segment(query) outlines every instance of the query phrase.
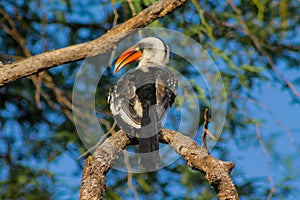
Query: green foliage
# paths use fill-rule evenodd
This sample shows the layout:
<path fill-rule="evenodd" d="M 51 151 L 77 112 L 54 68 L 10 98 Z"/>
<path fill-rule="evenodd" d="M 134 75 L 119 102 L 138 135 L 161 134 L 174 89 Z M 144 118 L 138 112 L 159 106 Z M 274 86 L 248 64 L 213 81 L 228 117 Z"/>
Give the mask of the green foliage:
<path fill-rule="evenodd" d="M 200 43 L 207 51 L 219 68 L 226 90 L 227 113 L 225 125 L 220 141 L 213 151 L 222 160 L 234 159 L 230 155 L 234 147 L 242 151 L 252 146 L 259 148 L 255 126 L 263 127 L 267 119 L 258 119 L 252 115 L 253 107 L 260 107 L 255 92 L 268 83 L 289 92 L 290 97 L 295 104 L 299 103 L 299 98 L 292 93 L 285 80 L 289 81 L 299 90 L 300 77 L 288 76 L 293 73 L 299 73 L 299 32 L 300 10 L 298 1 L 262 1 L 254 0 L 235 2 L 240 15 L 227 2 L 205 1 L 190 1 L 184 6 L 162 19 L 154 21 L 150 26 L 170 28 L 184 33 Z M 70 100 L 76 73 L 82 62 L 75 62 L 46 71 L 54 84 L 53 88 L 47 85 L 45 75 L 35 76 L 42 79 L 37 87 L 30 78 L 20 80 L 0 89 L 0 199 L 61 199 L 66 196 L 76 200 L 79 192 L 72 194 L 71 186 L 58 181 L 61 175 L 53 172 L 53 165 L 57 168 L 62 167 L 54 164 L 65 155 L 71 156 L 77 164 L 74 176 L 79 181 L 83 161 L 77 159 L 85 150 L 76 132 L 71 116 L 71 108 L 58 97 L 63 96 Z M 28 56 L 28 52 L 33 55 L 59 48 L 92 40 L 100 36 L 112 27 L 115 17 L 111 6 L 113 5 L 119 15 L 117 22 L 122 23 L 155 1 L 151 0 L 133 1 L 99 1 L 76 1 L 62 0 L 45 3 L 38 1 L 16 1 L 9 0 L 0 2 L 0 7 L 12 19 L 13 24 L 0 13 L 0 60 L 4 63 L 13 62 Z M 201 174 L 188 169 L 185 162 L 181 159 L 174 164 L 155 173 L 133 174 L 132 185 L 138 192 L 140 199 L 217 199 Z M 266 199 L 272 189 L 267 177 L 259 178 L 244 177 L 242 169 L 238 167 L 233 175 L 237 182 L 238 189 L 242 199 Z M 107 124 L 114 124 L 106 102 L 108 89 L 116 80 L 111 71 L 107 69 L 102 77 L 95 97 L 97 114 L 100 119 L 107 120 L 100 126 L 108 130 Z M 133 199 L 133 191 L 128 191 L 127 174 L 113 170 L 108 175 L 108 184 L 105 196 L 108 199 Z M 268 137 L 263 139 L 266 150 L 274 165 L 285 171 L 291 171 L 295 168 L 294 157 L 284 155 L 276 149 L 279 135 L 273 132 L 268 132 Z M 294 182 L 299 174 L 295 172 L 290 174 L 284 173 L 275 180 L 276 192 L 272 195 L 277 199 L 293 196 L 298 199 Z M 199 108 L 210 107 L 210 97 L 205 88 L 196 84 L 192 70 L 178 67 L 180 72 L 188 78 L 200 102 Z M 11 27 L 26 44 L 21 43 L 14 34 L 9 34 L 3 27 Z M 185 66 L 189 65 L 175 56 L 172 66 Z M 178 97 L 176 105 L 192 100 Z M 201 131 L 203 118 L 198 126 Z M 272 62 L 278 67 L 275 71 Z M 243 23 L 248 27 L 247 32 Z"/>

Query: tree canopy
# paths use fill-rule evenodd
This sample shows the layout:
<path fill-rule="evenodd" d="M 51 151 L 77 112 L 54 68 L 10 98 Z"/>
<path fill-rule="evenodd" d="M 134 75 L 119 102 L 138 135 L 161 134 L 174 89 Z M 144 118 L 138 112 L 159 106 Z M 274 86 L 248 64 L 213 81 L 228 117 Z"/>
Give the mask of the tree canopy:
<path fill-rule="evenodd" d="M 151 23 L 148 27 L 161 27 L 181 32 L 201 44 L 218 68 L 225 87 L 227 108 L 224 128 L 218 142 L 210 153 L 222 160 L 233 160 L 235 165 L 232 175 L 241 199 L 299 199 L 299 155 L 300 151 L 298 134 L 300 130 L 299 122 L 300 84 L 299 72 L 300 62 L 300 42 L 299 38 L 300 24 L 300 2 L 295 0 L 267 1 L 200 1 L 192 0 L 173 12 Z M 78 199 L 83 159 L 87 158 L 85 147 L 77 134 L 72 115 L 72 92 L 77 73 L 83 61 L 74 61 L 13 82 L 0 88 L 0 199 Z M 104 34 L 114 27 L 131 18 L 154 2 L 154 0 L 129 1 L 72 1 L 64 0 L 40 1 L 7 1 L 0 1 L 0 53 L 1 67 L 41 53 L 93 40 Z M 155 173 L 139 174 L 111 170 L 108 174 L 105 198 L 110 199 L 151 199 L 216 199 L 216 195 L 202 175 L 188 168 L 184 160 L 182 158 Z M 117 79 L 108 67 L 101 77 L 101 84 L 98 84 L 95 104 L 99 123 L 105 131 L 111 130 L 108 136 L 118 129 L 115 125 L 106 101 L 109 88 Z M 194 79 L 194 71 L 188 68 L 180 67 L 179 71 L 187 78 L 198 98 L 200 111 L 210 106 L 211 97 L 206 89 Z M 200 120 L 195 139 L 200 145 L 203 119 Z M 184 66 L 188 64 L 173 55 L 171 65 Z M 175 113 L 171 118 L 170 128 L 175 127 L 178 117 Z M 179 95 L 178 104 L 185 99 Z M 90 62 L 91 67 L 99 67 Z"/>

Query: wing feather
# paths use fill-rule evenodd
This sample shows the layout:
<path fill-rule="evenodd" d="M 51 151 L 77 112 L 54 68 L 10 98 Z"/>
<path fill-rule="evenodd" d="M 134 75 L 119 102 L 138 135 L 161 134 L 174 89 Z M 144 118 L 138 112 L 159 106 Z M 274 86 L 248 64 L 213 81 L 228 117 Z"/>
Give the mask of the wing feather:
<path fill-rule="evenodd" d="M 137 128 L 141 128 L 144 110 L 151 107 L 146 106 L 150 101 L 153 106 L 156 103 L 160 109 L 157 109 L 158 120 L 161 120 L 166 111 L 173 105 L 176 95 L 177 85 L 177 81 L 173 73 L 170 72 L 157 67 L 154 67 L 146 71 L 136 69 L 132 72 L 128 72 L 124 77 L 120 79 L 117 83 L 110 91 L 108 99 L 108 102 L 113 115 L 119 117 L 115 117 L 119 126 L 124 129 L 124 127 L 129 125 L 131 127 Z M 154 101 L 151 100 L 153 94 L 154 96 L 155 94 Z M 119 119 L 123 122 L 118 122 Z"/>
<path fill-rule="evenodd" d="M 113 115 L 120 115 L 121 119 L 126 123 L 133 127 L 138 128 L 142 127 L 141 126 L 142 112 L 138 106 L 136 105 L 140 105 L 140 103 L 137 95 L 136 94 L 136 90 L 134 82 L 130 80 L 131 76 L 125 76 L 124 78 L 119 81 L 118 82 L 111 90 L 109 96 L 109 100 L 110 108 L 112 112 Z"/>

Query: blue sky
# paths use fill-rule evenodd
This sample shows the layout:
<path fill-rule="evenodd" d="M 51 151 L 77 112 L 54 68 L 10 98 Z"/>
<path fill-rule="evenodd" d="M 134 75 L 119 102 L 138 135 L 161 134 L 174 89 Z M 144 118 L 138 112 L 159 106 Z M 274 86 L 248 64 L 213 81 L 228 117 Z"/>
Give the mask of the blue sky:
<path fill-rule="evenodd" d="M 266 84 L 257 88 L 254 94 L 258 101 L 268 109 L 268 111 L 254 105 L 250 106 L 251 114 L 258 119 L 264 119 L 265 121 L 259 129 L 262 139 L 265 145 L 267 144 L 269 139 L 273 137 L 272 134 L 275 134 L 276 139 L 274 145 L 276 152 L 279 152 L 278 157 L 274 156 L 267 150 L 267 156 L 260 145 L 252 146 L 241 151 L 236 147 L 231 153 L 232 160 L 235 161 L 236 167 L 241 169 L 245 172 L 245 176 L 250 179 L 257 178 L 261 178 L 268 179 L 268 184 L 271 185 L 267 176 L 272 176 L 276 188 L 278 189 L 278 184 L 284 176 L 289 175 L 299 178 L 293 179 L 292 184 L 298 189 L 293 192 L 291 196 L 286 197 L 285 199 L 296 199 L 300 198 L 300 159 L 299 155 L 300 133 L 300 105 L 291 103 L 292 100 L 287 91 L 283 91 L 277 86 Z M 280 166 L 285 165 L 284 160 L 287 158 L 291 158 L 292 162 L 292 166 L 290 169 Z M 296 144 L 293 144 L 288 132 L 284 128 L 289 128 L 291 134 Z M 268 163 L 268 159 L 272 159 L 272 163 Z M 275 161 L 274 159 L 279 159 L 279 161 Z M 269 113 L 270 110 L 273 113 Z"/>

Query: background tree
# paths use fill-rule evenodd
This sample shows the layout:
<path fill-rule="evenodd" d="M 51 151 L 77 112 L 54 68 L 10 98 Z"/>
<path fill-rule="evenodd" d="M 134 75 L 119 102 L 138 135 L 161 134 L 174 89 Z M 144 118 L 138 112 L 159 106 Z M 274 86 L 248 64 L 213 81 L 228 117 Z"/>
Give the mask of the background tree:
<path fill-rule="evenodd" d="M 184 33 L 202 44 L 214 60 L 221 71 L 223 80 L 226 87 L 228 107 L 225 126 L 219 142 L 211 153 L 223 160 L 233 160 L 237 166 L 232 173 L 242 199 L 292 199 L 299 198 L 299 136 L 299 124 L 296 123 L 299 115 L 299 58 L 300 42 L 298 38 L 300 10 L 298 1 L 230 1 L 225 2 L 205 1 L 189 1 L 181 8 L 167 16 L 154 22 L 150 26 L 170 28 Z M 0 175 L 0 199 L 60 199 L 77 198 L 79 194 L 80 177 L 83 161 L 77 159 L 85 150 L 77 135 L 72 120 L 71 101 L 72 89 L 76 73 L 82 61 L 76 61 L 49 70 L 30 77 L 21 79 L 0 88 L 0 143 Z M 8 1 L 0 1 L 0 57 L 3 64 L 9 63 L 51 50 L 89 41 L 98 37 L 114 26 L 125 21 L 152 3 L 154 1 L 87 1 L 83 2 L 59 1 Z M 215 199 L 215 194 L 201 175 L 187 168 L 184 160 L 180 159 L 173 164 L 161 170 L 154 176 L 150 174 L 129 174 L 115 170 L 109 171 L 108 187 L 105 194 L 107 198 L 120 198 L 129 199 L 137 196 L 141 199 L 148 198 L 163 199 Z M 106 94 L 97 93 L 99 121 L 106 130 L 110 130 L 113 123 L 106 104 Z M 99 85 L 99 91 L 107 91 L 114 78 L 109 70 L 102 80 L 108 84 Z M 195 91 L 201 94 L 201 88 L 195 86 Z M 204 103 L 207 97 L 199 95 Z"/>

